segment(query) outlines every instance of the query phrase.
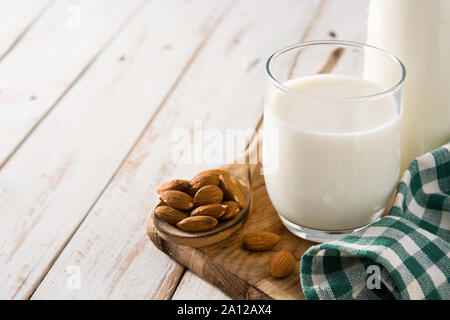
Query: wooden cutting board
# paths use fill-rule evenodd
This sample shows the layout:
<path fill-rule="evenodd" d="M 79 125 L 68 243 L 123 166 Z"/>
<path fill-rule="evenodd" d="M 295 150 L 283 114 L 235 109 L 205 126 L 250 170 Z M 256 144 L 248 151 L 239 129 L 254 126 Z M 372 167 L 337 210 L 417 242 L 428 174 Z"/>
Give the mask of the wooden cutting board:
<path fill-rule="evenodd" d="M 223 241 L 207 247 L 195 248 L 177 245 L 164 240 L 158 235 L 154 228 L 152 218 L 148 222 L 148 231 L 151 241 L 162 251 L 207 281 L 218 287 L 231 297 L 235 299 L 304 299 L 299 278 L 299 262 L 302 255 L 307 249 L 315 243 L 296 237 L 285 228 L 272 205 L 266 190 L 263 176 L 258 165 L 254 170 L 252 182 L 252 204 L 248 219 L 242 228 Z M 263 252 L 250 252 L 242 249 L 240 239 L 242 235 L 251 231 L 270 231 L 279 235 L 283 238 L 273 251 Z M 269 264 L 274 251 L 285 250 L 292 252 L 297 261 L 296 271 L 285 279 L 276 279 L 271 276 L 269 270 Z M 233 175 L 244 175 L 249 173 L 243 165 L 231 165 L 226 167 Z"/>

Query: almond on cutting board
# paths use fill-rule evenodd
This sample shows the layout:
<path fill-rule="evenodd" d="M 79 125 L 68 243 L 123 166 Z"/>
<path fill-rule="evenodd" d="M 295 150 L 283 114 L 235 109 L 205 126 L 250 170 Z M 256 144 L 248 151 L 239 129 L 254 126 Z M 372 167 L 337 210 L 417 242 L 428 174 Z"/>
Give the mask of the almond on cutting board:
<path fill-rule="evenodd" d="M 241 208 L 245 208 L 246 202 L 245 197 L 241 187 L 240 184 L 238 184 L 237 180 L 228 175 L 220 175 L 219 187 L 223 190 L 225 199 L 237 202 Z"/>
<path fill-rule="evenodd" d="M 233 218 L 240 212 L 240 208 L 237 202 L 233 201 L 226 201 L 222 202 L 222 205 L 226 205 L 226 212 L 222 215 L 220 217 L 221 220 L 225 220 Z"/>
<path fill-rule="evenodd" d="M 206 216 L 210 216 L 216 218 L 216 219 L 222 216 L 227 210 L 227 205 L 223 204 L 215 203 L 214 204 L 210 204 L 201 206 L 198 207 L 193 210 L 192 211 L 190 215 L 193 216 L 199 216 L 201 215 Z"/>
<path fill-rule="evenodd" d="M 182 220 L 176 224 L 177 227 L 183 231 L 194 232 L 206 231 L 214 228 L 217 226 L 218 222 L 215 218 L 208 216 L 192 216 L 194 217 L 189 217 Z"/>
<path fill-rule="evenodd" d="M 155 210 L 155 214 L 156 216 L 170 224 L 175 224 L 184 219 L 188 217 L 189 216 L 185 213 L 175 209 L 168 206 L 162 205 L 163 206 L 158 206 Z"/>
<path fill-rule="evenodd" d="M 193 200 L 194 200 L 195 205 L 198 206 L 215 203 L 221 203 L 223 198 L 223 193 L 222 189 L 217 186 L 213 185 L 208 185 L 201 188 L 196 193 Z"/>
<path fill-rule="evenodd" d="M 180 179 L 176 179 L 165 183 L 158 188 L 157 191 L 158 194 L 162 193 L 164 191 L 171 190 L 175 190 L 182 191 L 187 189 L 189 185 L 189 181 Z"/>
<path fill-rule="evenodd" d="M 193 208 L 194 206 L 194 201 L 192 197 L 185 193 L 177 190 L 170 190 L 166 191 L 163 191 L 160 195 L 161 200 L 167 205 L 175 209 L 182 210 L 189 210 Z"/>
<path fill-rule="evenodd" d="M 216 187 L 219 183 L 219 175 L 211 174 L 203 174 L 192 179 L 189 184 L 190 185 L 189 192 L 193 192 L 195 194 L 200 189 L 205 186 L 210 185 L 216 185 Z"/>
<path fill-rule="evenodd" d="M 267 251 L 272 249 L 280 242 L 281 238 L 279 235 L 270 232 L 260 231 L 255 232 L 250 232 L 246 234 L 242 237 L 242 244 L 245 249 L 252 251 Z"/>
<path fill-rule="evenodd" d="M 272 256 L 270 266 L 270 271 L 273 277 L 278 278 L 283 278 L 291 274 L 294 270 L 296 265 L 295 260 L 293 256 L 290 252 L 282 250 L 283 251 L 279 251 Z"/>

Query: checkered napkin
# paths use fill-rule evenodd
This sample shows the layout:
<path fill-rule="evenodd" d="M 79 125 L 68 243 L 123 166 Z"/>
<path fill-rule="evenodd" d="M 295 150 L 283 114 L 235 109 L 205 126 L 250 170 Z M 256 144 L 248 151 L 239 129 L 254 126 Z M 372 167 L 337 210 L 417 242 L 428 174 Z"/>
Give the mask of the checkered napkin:
<path fill-rule="evenodd" d="M 306 299 L 450 299 L 450 143 L 414 160 L 405 173 L 399 184 L 394 204 L 388 215 L 360 231 L 332 242 L 326 243 L 311 247 L 302 257 L 301 266 L 301 282 Z"/>

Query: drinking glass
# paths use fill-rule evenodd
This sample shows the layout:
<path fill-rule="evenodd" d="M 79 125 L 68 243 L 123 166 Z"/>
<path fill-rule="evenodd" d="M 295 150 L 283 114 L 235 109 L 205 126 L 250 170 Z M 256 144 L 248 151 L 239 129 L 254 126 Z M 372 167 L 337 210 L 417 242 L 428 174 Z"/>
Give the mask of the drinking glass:
<path fill-rule="evenodd" d="M 294 234 L 305 239 L 317 242 L 330 241 L 351 233 L 379 219 L 385 209 L 399 178 L 401 141 L 401 122 L 403 111 L 402 94 L 406 71 L 401 61 L 389 53 L 373 46 L 347 41 L 315 41 L 297 44 L 277 51 L 268 60 L 266 65 L 267 79 L 264 114 L 263 149 L 263 169 L 268 194 L 284 225 Z"/>

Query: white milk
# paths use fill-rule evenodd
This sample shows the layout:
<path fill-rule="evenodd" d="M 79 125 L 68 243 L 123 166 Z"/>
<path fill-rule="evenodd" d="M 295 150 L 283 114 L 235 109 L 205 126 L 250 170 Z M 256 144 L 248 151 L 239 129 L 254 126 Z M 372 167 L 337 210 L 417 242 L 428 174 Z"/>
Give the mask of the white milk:
<path fill-rule="evenodd" d="M 400 113 L 395 100 L 390 94 L 374 100 L 348 100 L 341 97 L 364 96 L 381 92 L 383 89 L 368 81 L 348 76 L 326 75 L 315 75 L 288 81 L 284 85 L 296 91 L 316 95 L 290 94 L 278 89 L 267 98 L 264 119 L 264 148 L 269 150 L 268 154 L 278 160 L 278 170 L 274 173 L 264 175 L 269 195 L 278 213 L 288 220 L 300 226 L 320 230 L 348 230 L 366 225 L 377 219 L 383 211 L 394 189 L 399 172 L 400 154 Z M 278 130 L 280 144 L 276 146 L 269 136 Z M 264 163 L 275 160 L 264 157 Z"/>
<path fill-rule="evenodd" d="M 406 66 L 407 72 L 404 95 L 404 111 L 402 135 L 402 172 L 414 158 L 450 141 L 450 0 L 371 0 L 369 8 L 367 43 L 382 48 L 399 57 Z M 374 68 L 372 71 L 379 73 L 377 82 L 387 75 Z"/>

